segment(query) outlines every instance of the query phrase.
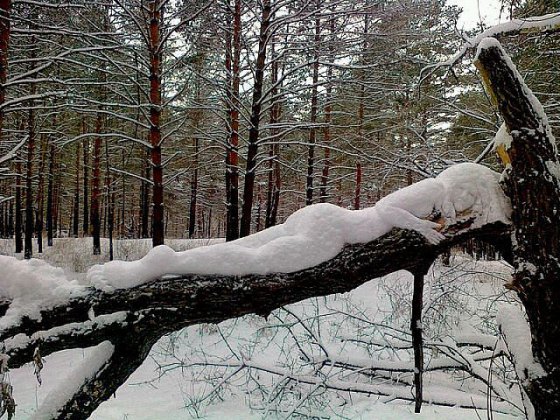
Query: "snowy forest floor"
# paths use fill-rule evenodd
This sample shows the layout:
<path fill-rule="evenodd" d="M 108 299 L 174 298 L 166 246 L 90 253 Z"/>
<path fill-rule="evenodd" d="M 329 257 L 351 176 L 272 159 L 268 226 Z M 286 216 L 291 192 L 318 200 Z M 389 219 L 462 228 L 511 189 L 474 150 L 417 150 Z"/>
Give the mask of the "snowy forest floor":
<path fill-rule="evenodd" d="M 154 347 L 149 358 L 119 390 L 115 397 L 102 404 L 91 418 L 98 419 L 258 419 L 267 418 L 368 419 L 504 419 L 523 418 L 522 413 L 506 405 L 493 405 L 511 414 L 494 413 L 491 418 L 483 407 L 476 410 L 424 404 L 421 415 L 415 415 L 412 403 L 393 398 L 323 389 L 325 383 L 338 384 L 343 381 L 381 387 L 394 386 L 395 396 L 412 395 L 410 361 L 408 326 L 412 292 L 412 275 L 403 271 L 369 282 L 348 294 L 311 299 L 276 311 L 266 320 L 257 316 L 248 316 L 215 325 L 196 325 L 163 338 Z M 514 296 L 502 286 L 510 277 L 510 267 L 499 261 L 475 261 L 460 253 L 452 257 L 450 266 L 443 266 L 439 260 L 426 278 L 424 326 L 427 343 L 443 343 L 471 363 L 481 351 L 459 349 L 455 344 L 461 340 L 482 343 L 498 333 L 495 318 L 499 307 L 517 305 Z M 30 364 L 9 373 L 17 406 L 16 419 L 28 419 L 59 381 L 63 381 L 67 372 L 89 353 L 90 349 L 73 349 L 46 357 L 41 386 L 36 380 Z M 425 376 L 426 395 L 449 404 L 486 399 L 487 387 L 464 371 L 452 370 L 428 372 Z M 91 238 L 59 239 L 39 257 L 56 266 L 63 267 L 70 276 L 83 279 L 85 271 L 92 265 L 107 261 L 108 241 L 102 241 L 102 256 L 91 257 Z M 493 367 L 493 384 L 504 383 L 515 400 L 517 389 L 511 368 L 504 359 L 495 360 L 479 357 L 474 370 Z M 141 258 L 150 248 L 150 240 L 115 240 L 115 258 L 129 260 Z M 177 251 L 209 244 L 218 240 L 168 240 L 167 244 Z M 366 370 L 341 368 L 337 363 L 358 366 L 376 365 L 375 371 L 386 372 L 380 377 L 364 374 Z M 426 362 L 444 360 L 441 346 L 426 351 Z M 306 386 L 293 378 L 309 378 L 314 370 L 324 382 Z M 0 254 L 13 256 L 12 241 L 0 240 Z"/>

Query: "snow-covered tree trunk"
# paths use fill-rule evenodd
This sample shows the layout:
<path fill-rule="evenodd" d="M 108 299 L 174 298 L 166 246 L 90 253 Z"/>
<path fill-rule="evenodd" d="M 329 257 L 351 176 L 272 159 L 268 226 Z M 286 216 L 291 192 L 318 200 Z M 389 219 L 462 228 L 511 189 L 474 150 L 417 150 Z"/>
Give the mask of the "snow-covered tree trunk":
<path fill-rule="evenodd" d="M 531 363 L 521 368 L 525 377 L 520 378 L 523 382 L 523 386 L 533 405 L 536 419 L 557 419 L 560 412 L 560 329 L 559 317 L 560 311 L 560 166 L 555 141 L 542 106 L 526 85 L 510 59 L 495 39 L 486 39 L 480 44 L 476 62 L 488 89 L 505 121 L 508 131 L 511 135 L 511 141 L 501 145 L 506 150 L 508 162 L 505 179 L 506 191 L 512 200 L 513 250 L 515 271 L 511 287 L 516 290 L 525 307 L 531 329 L 533 356 L 544 370 Z"/>

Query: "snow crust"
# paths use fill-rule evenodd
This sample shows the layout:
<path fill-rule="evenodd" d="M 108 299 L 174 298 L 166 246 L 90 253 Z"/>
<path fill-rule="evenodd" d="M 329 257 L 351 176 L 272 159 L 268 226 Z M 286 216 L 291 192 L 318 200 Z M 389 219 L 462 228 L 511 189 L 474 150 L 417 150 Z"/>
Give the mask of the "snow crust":
<path fill-rule="evenodd" d="M 2 270 L 0 277 L 0 298 L 13 301 L 4 316 L 0 318 L 0 330 L 16 323 L 24 316 L 37 319 L 40 315 L 40 310 L 46 307 L 50 307 L 63 302 L 74 296 L 78 296 L 86 292 L 86 286 L 80 286 L 76 280 L 69 280 L 63 269 L 54 267 L 39 259 L 21 260 L 8 256 L 0 256 L 0 266 Z"/>
<path fill-rule="evenodd" d="M 54 418 L 58 418 L 58 413 L 87 380 L 93 378 L 96 374 L 110 358 L 114 351 L 114 346 L 108 341 L 104 341 L 96 347 L 90 355 L 83 360 L 79 366 L 52 391 L 48 394 L 43 403 L 31 418 L 33 420 L 49 420 Z"/>
<path fill-rule="evenodd" d="M 260 274 L 275 272 L 289 273 L 311 267 L 334 257 L 340 252 L 345 244 L 365 243 L 386 234 L 394 227 L 415 230 L 422 234 L 432 243 L 437 243 L 445 237 L 436 230 L 443 226 L 423 219 L 433 214 L 442 214 L 447 224 L 454 223 L 460 214 L 467 211 L 476 218 L 474 227 L 497 221 L 508 223 L 510 212 L 509 203 L 499 185 L 499 174 L 481 165 L 470 163 L 451 166 L 434 179 L 427 179 L 397 191 L 382 199 L 373 207 L 361 210 L 352 211 L 329 204 L 318 204 L 301 209 L 289 217 L 285 223 L 238 240 L 180 252 L 176 252 L 164 245 L 156 247 L 140 260 L 131 262 L 115 261 L 92 267 L 87 274 L 87 280 L 96 287 L 105 290 L 134 287 L 166 275 L 197 274 L 225 274 L 229 275 Z"/>

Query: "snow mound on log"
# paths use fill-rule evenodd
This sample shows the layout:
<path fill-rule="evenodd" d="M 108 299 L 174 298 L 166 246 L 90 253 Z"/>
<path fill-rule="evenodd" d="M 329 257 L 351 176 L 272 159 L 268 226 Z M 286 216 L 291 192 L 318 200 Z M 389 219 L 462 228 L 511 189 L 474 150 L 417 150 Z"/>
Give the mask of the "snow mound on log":
<path fill-rule="evenodd" d="M 450 223 L 454 223 L 458 214 L 470 210 L 470 217 L 476 217 L 475 227 L 498 221 L 509 223 L 509 205 L 499 185 L 499 174 L 481 165 L 466 163 L 454 166 L 442 172 L 437 178 L 422 181 L 397 191 L 383 199 L 374 207 L 352 211 L 329 204 L 317 204 L 300 209 L 288 218 L 285 223 L 235 241 L 198 248 L 182 252 L 176 252 L 164 245 L 156 247 L 140 260 L 131 262 L 115 261 L 92 267 L 87 274 L 88 281 L 94 286 L 104 290 L 133 287 L 168 275 L 197 274 L 220 274 L 227 275 L 264 274 L 276 272 L 289 273 L 311 267 L 335 257 L 346 244 L 366 243 L 386 234 L 394 227 L 417 230 L 433 243 L 439 242 L 444 236 L 434 230 L 438 224 L 422 219 L 436 213 L 444 214 Z"/>
<path fill-rule="evenodd" d="M 0 256 L 0 265 L 3 269 L 0 278 L 0 298 L 12 302 L 6 313 L 0 320 L 0 329 L 12 324 L 25 316 L 32 318 L 39 318 L 41 308 L 50 307 L 65 301 L 70 297 L 78 295 L 86 290 L 85 286 L 80 286 L 77 281 L 69 281 L 62 268 L 54 267 L 39 259 L 21 260 L 8 256 Z"/>

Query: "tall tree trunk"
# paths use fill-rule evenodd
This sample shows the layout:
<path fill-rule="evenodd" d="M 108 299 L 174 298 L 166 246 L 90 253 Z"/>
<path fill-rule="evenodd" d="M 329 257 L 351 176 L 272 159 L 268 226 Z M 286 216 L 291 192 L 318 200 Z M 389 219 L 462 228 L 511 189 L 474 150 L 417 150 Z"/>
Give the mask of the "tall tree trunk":
<path fill-rule="evenodd" d="M 35 230 L 34 225 L 34 210 L 33 206 L 34 202 L 33 193 L 33 166 L 35 143 L 35 119 L 34 100 L 28 102 L 29 109 L 28 114 L 28 131 L 27 154 L 26 177 L 26 190 L 25 219 L 24 258 L 28 259 L 32 258 L 33 252 L 33 234 Z M 36 42 L 36 36 L 31 36 L 31 50 L 30 55 L 32 66 L 37 55 Z M 30 92 L 31 97 L 35 94 L 36 88 L 35 83 L 31 83 Z"/>
<path fill-rule="evenodd" d="M 106 172 L 106 180 L 107 208 L 106 212 L 107 216 L 107 225 L 109 244 L 109 259 L 111 262 L 114 258 L 113 236 L 114 230 L 114 218 L 115 196 L 115 191 L 114 191 L 112 178 L 110 175 L 110 166 L 109 157 L 108 144 L 109 143 L 105 142 L 105 150 Z"/>
<path fill-rule="evenodd" d="M 127 195 L 126 184 L 126 178 L 124 172 L 121 176 L 121 196 L 120 221 L 119 225 L 121 237 L 128 237 L 133 235 L 130 235 L 125 222 L 126 210 L 126 199 Z M 125 150 L 121 148 L 121 167 L 125 168 L 126 163 L 125 156 Z M 134 232 L 134 227 L 131 222 L 131 231 Z M 113 196 L 113 206 L 117 205 Z"/>
<path fill-rule="evenodd" d="M 43 238 L 44 198 L 44 175 L 47 150 L 47 146 L 48 146 L 45 135 L 41 135 L 40 140 L 41 145 L 40 160 L 37 199 L 37 208 L 35 226 L 37 238 L 37 246 L 39 254 L 43 252 Z"/>
<path fill-rule="evenodd" d="M 262 5 L 262 12 L 259 36 L 259 44 L 255 70 L 255 78 L 254 82 L 249 134 L 244 185 L 242 212 L 240 228 L 240 237 L 249 236 L 251 229 L 252 211 L 254 194 L 255 174 L 257 163 L 256 159 L 258 150 L 259 140 L 259 128 L 262 105 L 261 101 L 263 92 L 264 70 L 266 58 L 266 52 L 269 36 L 269 30 L 271 19 L 271 0 L 263 0 Z"/>
<path fill-rule="evenodd" d="M 10 36 L 10 17 L 12 2 L 11 0 L 0 0 L 0 105 L 3 105 L 5 101 L 6 90 L 5 85 L 7 79 L 8 67 L 8 52 Z M 0 139 L 2 139 L 2 135 L 4 115 L 4 108 L 0 107 Z"/>
<path fill-rule="evenodd" d="M 272 63 L 271 74 L 271 82 L 272 88 L 270 93 L 273 102 L 270 111 L 270 135 L 272 144 L 270 145 L 269 154 L 268 180 L 267 191 L 267 197 L 265 223 L 265 228 L 276 225 L 276 218 L 280 195 L 280 177 L 279 154 L 280 145 L 279 130 L 274 126 L 280 122 L 282 107 L 281 102 L 277 99 L 279 87 L 278 82 L 279 63 L 274 50 L 275 45 L 273 41 L 271 48 Z"/>
<path fill-rule="evenodd" d="M 319 15 L 319 2 L 317 2 L 317 8 L 315 12 L 314 56 L 314 61 L 312 69 L 312 90 L 311 95 L 310 126 L 308 144 L 307 172 L 306 183 L 306 205 L 313 205 L 314 181 L 315 149 L 316 139 L 316 131 L 318 104 L 318 92 L 319 70 L 319 48 L 321 25 Z"/>
<path fill-rule="evenodd" d="M 476 64 L 512 138 L 511 143 L 501 156 L 506 159 L 507 166 L 505 179 L 506 191 L 512 201 L 514 273 L 510 288 L 516 290 L 525 308 L 531 329 L 533 357 L 542 365 L 542 371 L 526 362 L 516 368 L 521 382 L 533 405 L 536 419 L 556 420 L 560 411 L 560 291 L 560 192 L 559 162 L 554 138 L 542 106 L 526 85 L 504 50 L 496 40 L 486 40 L 479 48 Z M 507 342 L 509 327 L 507 320 L 501 325 Z M 513 353 L 514 362 L 520 362 Z"/>
<path fill-rule="evenodd" d="M 90 232 L 89 231 L 90 226 L 89 217 L 90 213 L 89 204 L 89 161 L 90 145 L 89 140 L 85 140 L 83 144 L 83 211 L 83 223 L 82 230 L 84 236 L 88 236 Z M 85 117 L 82 121 L 82 132 L 86 132 L 86 128 Z"/>
<path fill-rule="evenodd" d="M 23 250 L 22 225 L 22 217 L 21 194 L 21 179 L 22 175 L 21 162 L 18 160 L 16 163 L 16 171 L 15 212 L 15 229 L 14 233 L 15 247 L 15 252 L 20 254 Z"/>
<path fill-rule="evenodd" d="M 160 245 L 164 244 L 164 208 L 163 185 L 163 175 L 161 147 L 161 128 L 160 124 L 161 116 L 161 69 L 162 47 L 160 42 L 161 24 L 161 9 L 162 5 L 160 0 L 151 0 L 149 4 L 150 21 L 149 26 L 148 47 L 150 58 L 150 89 L 149 93 L 150 105 L 150 132 L 151 158 L 153 178 L 152 195 L 152 243 L 154 247 Z"/>
<path fill-rule="evenodd" d="M 47 204 L 46 217 L 47 239 L 47 245 L 52 247 L 53 243 L 53 211 L 54 203 L 53 199 L 54 177 L 55 155 L 55 148 L 54 143 L 52 138 L 47 141 L 49 141 L 49 166 L 47 178 Z"/>
<path fill-rule="evenodd" d="M 330 166 L 330 160 L 332 110 L 332 87 L 333 69 L 332 65 L 329 65 L 327 71 L 327 77 L 326 96 L 324 110 L 324 120 L 325 126 L 323 130 L 323 136 L 324 152 L 322 172 L 321 176 L 320 201 L 322 203 L 326 202 L 328 197 L 328 189 Z M 334 63 L 334 48 L 335 26 L 335 19 L 331 17 L 329 26 L 331 38 L 329 44 L 329 61 Z"/>
<path fill-rule="evenodd" d="M 141 186 L 142 190 L 141 205 L 141 238 L 146 238 L 150 237 L 149 226 L 150 207 L 149 205 L 150 201 L 149 188 L 149 182 L 143 181 Z M 146 149 L 146 154 L 144 172 L 144 177 L 146 180 L 150 179 L 151 175 L 150 154 L 150 150 Z"/>
<path fill-rule="evenodd" d="M 357 161 L 356 166 L 356 176 L 355 187 L 354 206 L 354 210 L 359 210 L 360 208 L 361 202 L 360 204 L 361 194 L 362 174 L 362 170 L 361 163 Z"/>
<path fill-rule="evenodd" d="M 189 238 L 193 238 L 195 234 L 196 229 L 197 207 L 198 183 L 198 161 L 199 145 L 199 141 L 198 137 L 195 137 L 194 142 L 195 149 L 194 156 L 194 169 L 191 181 L 191 195 L 190 200 L 189 223 Z"/>
<path fill-rule="evenodd" d="M 73 221 L 72 226 L 73 230 L 72 234 L 76 239 L 79 235 L 79 214 L 80 192 L 80 160 L 81 162 L 80 146 L 78 142 L 76 145 L 75 170 L 75 187 L 73 207 Z"/>
<path fill-rule="evenodd" d="M 96 136 L 94 141 L 93 160 L 92 188 L 91 201 L 91 217 L 93 241 L 93 255 L 100 255 L 101 251 L 100 240 L 101 229 L 100 208 L 100 170 L 101 148 L 101 138 L 100 136 L 102 128 L 102 114 L 98 111 L 96 121 Z"/>
<path fill-rule="evenodd" d="M 35 151 L 35 112 L 33 109 L 33 101 L 29 105 L 28 127 L 27 152 L 27 165 L 25 177 L 25 236 L 24 259 L 30 259 L 33 255 L 33 242 L 34 222 L 35 218 L 33 212 L 33 155 Z"/>
<path fill-rule="evenodd" d="M 226 241 L 234 240 L 239 237 L 239 157 L 238 153 L 239 141 L 239 112 L 240 102 L 239 98 L 240 82 L 241 31 L 241 0 L 234 0 L 232 37 L 228 36 L 229 44 L 227 49 L 232 58 L 226 58 L 226 68 L 231 77 L 231 84 L 228 82 L 228 97 L 229 105 L 228 118 L 230 126 L 229 129 L 229 136 L 226 155 Z"/>

